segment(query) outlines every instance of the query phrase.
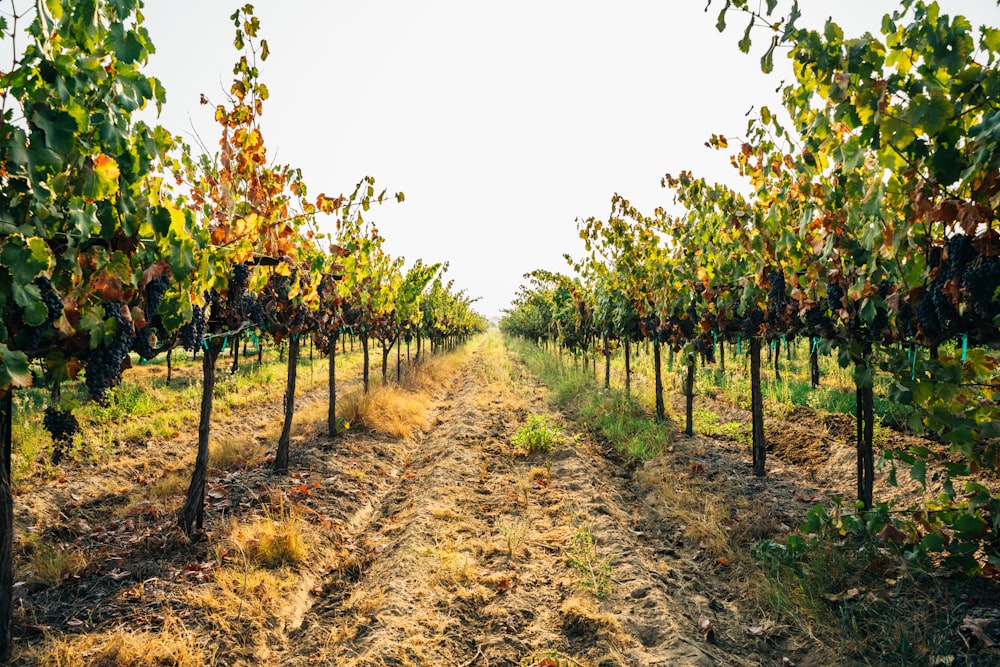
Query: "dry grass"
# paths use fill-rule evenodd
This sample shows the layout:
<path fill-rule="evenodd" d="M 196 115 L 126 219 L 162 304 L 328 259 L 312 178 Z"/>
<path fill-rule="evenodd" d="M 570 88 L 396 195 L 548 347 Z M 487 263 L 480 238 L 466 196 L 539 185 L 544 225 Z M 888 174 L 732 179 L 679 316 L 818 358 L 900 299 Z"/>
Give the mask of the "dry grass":
<path fill-rule="evenodd" d="M 36 536 L 28 536 L 23 545 L 27 558 L 26 567 L 30 570 L 33 580 L 47 586 L 56 586 L 85 567 L 87 563 L 86 559 L 80 550 L 71 546 L 54 543 Z"/>
<path fill-rule="evenodd" d="M 262 459 L 266 451 L 265 442 L 275 442 L 280 434 L 279 428 L 273 427 L 274 437 L 270 438 L 271 432 L 267 433 L 264 440 L 245 436 L 236 438 L 228 437 L 216 439 L 210 448 L 209 466 L 223 470 L 229 470 L 245 468 Z"/>
<path fill-rule="evenodd" d="M 309 553 L 308 526 L 293 508 L 279 508 L 277 516 L 266 514 L 247 521 L 238 521 L 234 519 L 228 534 L 228 539 L 219 546 L 224 547 L 226 542 L 236 543 L 248 559 L 264 567 L 275 568 L 284 565 L 297 565 L 305 561 Z"/>
<path fill-rule="evenodd" d="M 666 460 L 660 459 L 639 473 L 639 477 L 644 486 L 655 493 L 655 502 L 660 503 L 662 515 L 674 517 L 687 539 L 699 545 L 708 555 L 733 561 L 738 550 L 734 548 L 733 541 L 725 527 L 730 524 L 733 508 L 744 503 L 726 496 L 723 490 L 714 488 L 707 494 L 695 478 L 687 477 L 687 473 L 678 474 Z"/>
<path fill-rule="evenodd" d="M 426 431 L 430 426 L 429 412 L 433 402 L 432 396 L 449 380 L 454 377 L 457 369 L 468 353 L 463 350 L 449 355 L 429 358 L 417 366 L 410 368 L 401 384 L 390 383 L 372 387 L 367 395 L 360 390 L 351 391 L 338 401 L 338 415 L 350 424 L 358 425 L 404 439 L 411 439 L 415 433 Z"/>
<path fill-rule="evenodd" d="M 486 389 L 476 397 L 477 406 L 493 408 L 497 403 L 512 411 L 527 409 L 528 403 L 521 389 L 524 383 L 522 367 L 511 360 L 509 353 L 498 336 L 487 336 L 483 345 L 480 360 L 475 369 L 476 376 Z"/>
<path fill-rule="evenodd" d="M 123 628 L 108 632 L 48 638 L 42 645 L 33 647 L 19 654 L 15 652 L 11 664 L 38 665 L 53 667 L 196 667 L 215 664 L 215 654 L 198 644 L 194 635 L 176 618 L 169 617 L 158 631 L 133 631 Z"/>
<path fill-rule="evenodd" d="M 423 392 L 411 392 L 394 385 L 384 385 L 373 389 L 367 394 L 357 391 L 349 394 L 342 400 L 338 402 L 338 413 L 350 424 L 359 425 L 400 438 L 410 439 L 416 431 L 425 431 L 430 425 L 428 417 L 431 401 L 430 396 Z"/>
<path fill-rule="evenodd" d="M 579 596 L 573 596 L 566 599 L 561 605 L 559 610 L 563 626 L 569 636 L 602 636 L 614 645 L 620 647 L 626 646 L 630 639 L 617 619 L 612 615 L 601 611 L 592 599 Z"/>
<path fill-rule="evenodd" d="M 242 563 L 235 563 L 230 566 L 217 569 L 212 583 L 194 588 L 186 596 L 192 607 L 200 610 L 206 615 L 206 620 L 224 634 L 233 635 L 249 632 L 259 632 L 273 624 L 280 616 L 285 597 L 294 587 L 295 577 L 288 573 L 276 572 L 252 566 L 244 567 Z"/>

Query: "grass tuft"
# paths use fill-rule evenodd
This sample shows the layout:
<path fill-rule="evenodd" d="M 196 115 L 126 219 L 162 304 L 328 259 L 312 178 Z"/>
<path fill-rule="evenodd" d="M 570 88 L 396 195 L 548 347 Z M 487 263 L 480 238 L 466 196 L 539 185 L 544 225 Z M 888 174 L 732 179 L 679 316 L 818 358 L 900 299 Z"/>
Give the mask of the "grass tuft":
<path fill-rule="evenodd" d="M 175 618 L 169 616 L 157 632 L 133 631 L 123 628 L 108 632 L 48 638 L 42 645 L 28 648 L 22 652 L 15 651 L 12 661 L 19 663 L 43 665 L 54 667 L 197 667 L 216 664 L 214 654 L 208 653 L 197 641 L 194 635 Z"/>
<path fill-rule="evenodd" d="M 552 450 L 556 444 L 563 439 L 561 434 L 548 415 L 530 414 L 526 421 L 514 434 L 511 439 L 511 443 L 524 454 L 529 455 L 539 452 L 547 452 Z"/>
<path fill-rule="evenodd" d="M 295 510 L 286 511 L 282 509 L 279 516 L 275 517 L 265 514 L 247 522 L 234 522 L 229 533 L 229 539 L 238 545 L 250 560 L 265 567 L 274 568 L 284 565 L 296 565 L 304 562 L 308 554 L 308 544 L 306 536 L 306 524 L 296 514 Z"/>

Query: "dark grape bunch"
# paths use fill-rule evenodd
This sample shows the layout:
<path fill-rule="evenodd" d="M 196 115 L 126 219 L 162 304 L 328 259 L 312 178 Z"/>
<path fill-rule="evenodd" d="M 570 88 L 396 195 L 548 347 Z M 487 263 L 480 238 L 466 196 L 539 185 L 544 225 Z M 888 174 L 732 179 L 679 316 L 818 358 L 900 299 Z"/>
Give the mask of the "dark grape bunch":
<path fill-rule="evenodd" d="M 715 348 L 712 340 L 706 333 L 698 336 L 694 339 L 693 346 L 694 350 L 700 355 L 704 362 L 710 364 L 715 362 Z"/>
<path fill-rule="evenodd" d="M 972 245 L 972 237 L 964 234 L 953 234 L 946 241 L 947 274 L 949 278 L 961 275 L 969 264 L 975 259 L 976 252 Z"/>
<path fill-rule="evenodd" d="M 244 263 L 238 263 L 233 266 L 232 274 L 229 280 L 227 292 L 227 299 L 231 308 L 236 311 L 241 305 L 249 283 L 250 269 L 248 265 Z"/>
<path fill-rule="evenodd" d="M 977 265 L 966 272 L 963 281 L 963 285 L 968 292 L 973 310 L 978 317 L 991 322 L 1000 312 L 1000 304 L 994 298 L 997 290 L 1000 286 L 1000 257 L 986 257 Z"/>
<path fill-rule="evenodd" d="M 71 443 L 74 436 L 80 428 L 78 422 L 72 412 L 50 406 L 45 408 L 43 419 L 43 426 L 51 435 L 54 445 L 52 456 L 52 461 L 55 465 L 61 460 L 66 450 Z"/>
<path fill-rule="evenodd" d="M 768 279 L 770 283 L 770 287 L 768 293 L 767 316 L 767 322 L 772 325 L 776 325 L 785 312 L 786 308 L 786 284 L 783 271 L 772 269 L 769 273 Z"/>
<path fill-rule="evenodd" d="M 921 329 L 928 338 L 944 338 L 951 334 L 960 321 L 959 312 L 945 291 L 945 285 L 950 279 L 947 272 L 942 272 L 932 281 L 927 290 L 920 299 L 916 307 L 916 313 Z"/>
<path fill-rule="evenodd" d="M 22 349 L 30 351 L 44 349 L 47 335 L 52 331 L 53 324 L 62 316 L 64 304 L 54 290 L 50 281 L 47 277 L 41 276 L 34 280 L 34 285 L 38 287 L 43 302 L 47 310 L 47 314 L 44 321 L 39 326 L 26 326 L 22 331 L 20 345 Z"/>
<path fill-rule="evenodd" d="M 131 348 L 133 336 L 133 327 L 123 314 L 121 302 L 104 302 L 104 320 L 113 319 L 117 324 L 114 334 L 100 346 L 90 351 L 84 362 L 86 385 L 91 398 L 101 405 L 107 405 L 106 390 L 120 382 L 121 376 L 122 364 Z"/>
<path fill-rule="evenodd" d="M 265 323 L 265 313 L 261 299 L 253 297 L 249 295 L 243 295 L 237 314 L 242 321 L 247 321 L 252 323 L 258 327 L 263 327 Z"/>
<path fill-rule="evenodd" d="M 845 293 L 843 288 L 840 284 L 832 283 L 828 283 L 827 288 L 827 300 L 829 310 L 835 312 L 844 308 L 844 297 Z"/>
<path fill-rule="evenodd" d="M 863 322 L 860 317 L 856 316 L 855 327 L 864 339 L 873 342 L 877 342 L 889 324 L 888 310 L 884 302 L 891 292 L 892 285 L 888 280 L 883 280 L 880 284 L 877 293 L 883 302 L 876 302 L 875 310 L 875 314 L 871 322 Z"/>
<path fill-rule="evenodd" d="M 162 324 L 162 317 L 158 314 L 158 310 L 169 285 L 169 278 L 165 275 L 160 275 L 146 285 L 144 292 L 145 297 L 144 310 L 146 322 L 145 326 L 136 330 L 132 348 L 144 358 L 149 359 L 153 358 L 157 352 L 153 347 L 152 336 L 155 333 L 159 339 L 167 335 Z"/>
<path fill-rule="evenodd" d="M 830 320 L 823 308 L 816 306 L 812 306 L 806 310 L 804 318 L 805 324 L 808 329 L 813 332 L 825 331 L 829 329 L 830 324 Z"/>
<path fill-rule="evenodd" d="M 183 347 L 187 350 L 192 351 L 197 349 L 204 338 L 206 325 L 205 316 L 205 310 L 195 304 L 192 308 L 192 317 L 191 321 L 183 325 L 180 330 L 180 340 Z"/>
<path fill-rule="evenodd" d="M 900 299 L 896 320 L 898 329 L 903 338 L 908 340 L 914 337 L 917 332 L 916 321 L 917 315 L 915 310 L 911 304 L 907 301 Z"/>

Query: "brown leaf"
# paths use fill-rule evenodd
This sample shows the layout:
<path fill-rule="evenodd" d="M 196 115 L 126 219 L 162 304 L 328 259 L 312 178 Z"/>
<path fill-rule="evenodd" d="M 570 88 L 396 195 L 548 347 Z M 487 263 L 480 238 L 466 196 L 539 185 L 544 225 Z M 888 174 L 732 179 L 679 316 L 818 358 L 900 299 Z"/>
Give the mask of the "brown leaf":
<path fill-rule="evenodd" d="M 897 544 L 902 544 L 910 541 L 907 534 L 900 530 L 890 523 L 888 523 L 878 535 L 883 540 Z"/>
<path fill-rule="evenodd" d="M 986 628 L 992 623 L 991 619 L 980 619 L 969 617 L 965 617 L 963 621 L 960 629 L 971 632 L 975 638 L 981 642 L 984 648 L 990 648 L 998 645 L 986 634 Z"/>
<path fill-rule="evenodd" d="M 139 284 L 140 289 L 145 288 L 146 285 L 162 275 L 170 275 L 170 265 L 165 261 L 162 260 L 155 262 L 143 272 L 143 276 Z"/>
<path fill-rule="evenodd" d="M 517 588 L 517 584 L 513 582 L 508 578 L 504 578 L 497 584 L 496 588 L 496 592 L 501 595 L 506 594 L 512 592 Z"/>

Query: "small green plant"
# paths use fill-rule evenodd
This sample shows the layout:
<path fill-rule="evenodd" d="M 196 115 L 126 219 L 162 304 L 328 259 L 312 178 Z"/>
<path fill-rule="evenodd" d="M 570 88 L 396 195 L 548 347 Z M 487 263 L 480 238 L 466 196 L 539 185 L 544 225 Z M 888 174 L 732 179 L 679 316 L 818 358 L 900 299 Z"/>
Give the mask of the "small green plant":
<path fill-rule="evenodd" d="M 530 517 L 513 517 L 509 519 L 500 519 L 497 526 L 500 535 L 506 545 L 508 556 L 513 559 L 521 549 L 524 543 L 531 526 L 531 521 Z"/>
<path fill-rule="evenodd" d="M 599 599 L 603 599 L 609 596 L 611 592 L 611 578 L 612 566 L 610 557 L 600 558 L 590 525 L 586 524 L 579 526 L 569 541 L 566 550 L 566 557 L 568 566 L 577 571 L 581 577 L 580 585 L 588 590 Z"/>
<path fill-rule="evenodd" d="M 547 415 L 531 414 L 525 424 L 521 426 L 511 439 L 511 443 L 526 454 L 550 451 L 563 437 Z"/>
<path fill-rule="evenodd" d="M 737 421 L 722 423 L 717 414 L 708 410 L 696 409 L 693 414 L 695 432 L 706 436 L 720 438 L 748 444 L 750 441 L 749 424 Z"/>

